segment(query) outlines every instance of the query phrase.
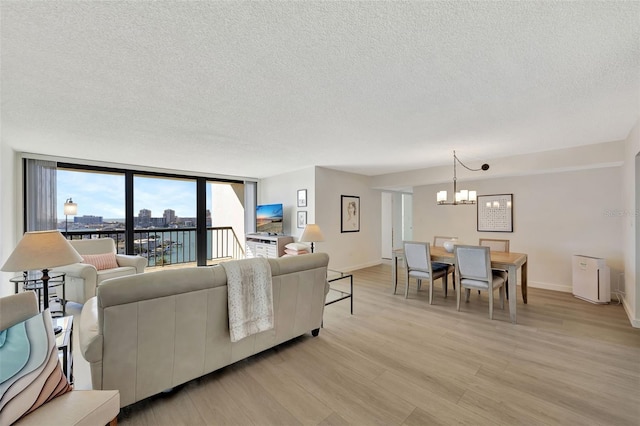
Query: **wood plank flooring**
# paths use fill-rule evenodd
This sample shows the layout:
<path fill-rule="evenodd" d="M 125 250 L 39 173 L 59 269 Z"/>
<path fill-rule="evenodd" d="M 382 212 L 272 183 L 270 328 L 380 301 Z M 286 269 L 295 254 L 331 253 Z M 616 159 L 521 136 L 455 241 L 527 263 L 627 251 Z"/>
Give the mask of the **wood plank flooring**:
<path fill-rule="evenodd" d="M 381 265 L 354 272 L 354 316 L 349 315 L 349 300 L 325 307 L 324 327 L 316 338 L 307 335 L 186 384 L 169 393 L 147 399 L 121 410 L 119 425 L 443 425 L 458 424 L 483 425 L 640 425 L 640 330 L 632 328 L 621 305 L 595 305 L 576 299 L 570 294 L 530 288 L 526 306 L 518 293 L 518 325 L 509 323 L 508 307 L 494 310 L 494 321 L 489 321 L 487 294 L 473 294 L 457 313 L 455 306 L 455 293 L 450 287 L 448 299 L 444 299 L 439 280 L 434 289 L 434 305 L 429 305 L 426 285 L 418 292 L 412 282 L 409 299 L 390 293 L 390 265 Z"/>

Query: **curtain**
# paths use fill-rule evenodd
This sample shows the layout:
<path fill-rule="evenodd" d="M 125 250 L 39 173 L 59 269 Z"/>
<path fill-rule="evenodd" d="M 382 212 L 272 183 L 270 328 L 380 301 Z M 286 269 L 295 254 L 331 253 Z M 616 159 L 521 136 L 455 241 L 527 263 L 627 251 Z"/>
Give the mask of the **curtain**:
<path fill-rule="evenodd" d="M 26 231 L 31 231 L 52 230 L 57 229 L 57 214 L 56 210 L 57 188 L 57 173 L 56 162 L 32 159 L 26 159 L 25 192 Z"/>
<path fill-rule="evenodd" d="M 244 193 L 245 197 L 244 201 L 245 219 L 245 234 L 256 233 L 256 218 L 257 196 L 257 182 L 251 181 L 244 181 Z"/>

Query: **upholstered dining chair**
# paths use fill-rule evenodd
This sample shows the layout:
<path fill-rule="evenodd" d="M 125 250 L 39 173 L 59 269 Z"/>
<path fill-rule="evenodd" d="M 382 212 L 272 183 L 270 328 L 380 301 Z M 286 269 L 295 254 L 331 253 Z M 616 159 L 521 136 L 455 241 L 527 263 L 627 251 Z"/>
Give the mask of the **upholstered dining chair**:
<path fill-rule="evenodd" d="M 453 265 L 446 264 L 437 262 L 432 262 L 433 268 L 440 268 L 446 266 L 448 274 L 452 274 L 452 282 L 453 288 L 455 291 L 455 269 Z M 449 241 L 453 239 L 457 239 L 457 237 L 438 236 L 434 236 L 433 245 L 435 247 L 444 247 L 444 242 Z"/>
<path fill-rule="evenodd" d="M 461 245 L 457 245 L 454 249 L 454 254 L 456 274 L 456 280 L 458 285 L 457 298 L 457 310 L 460 311 L 461 292 L 464 288 L 466 302 L 469 301 L 470 288 L 489 292 L 489 319 L 493 319 L 493 296 L 494 290 L 499 289 L 501 309 L 504 309 L 505 289 L 505 278 L 497 271 L 493 271 L 491 267 L 490 251 L 489 247 Z"/>
<path fill-rule="evenodd" d="M 406 280 L 405 281 L 405 298 L 409 297 L 408 296 L 410 278 L 416 278 L 419 289 L 422 280 L 428 280 L 429 284 L 429 304 L 432 304 L 433 298 L 433 281 L 441 278 L 445 297 L 447 296 L 447 276 L 448 274 L 447 265 L 438 268 L 434 268 L 430 259 L 430 250 L 429 243 L 405 241 L 403 244 L 405 253 L 404 257 L 405 261 Z"/>
<path fill-rule="evenodd" d="M 510 240 L 504 239 L 491 239 L 479 238 L 479 245 L 489 247 L 490 251 L 499 252 L 504 252 L 508 253 Z M 505 281 L 506 294 L 507 300 L 509 296 L 507 283 L 508 279 L 508 271 L 500 269 L 494 269 L 494 271 L 499 271 L 503 277 Z"/>
<path fill-rule="evenodd" d="M 509 252 L 509 244 L 510 240 L 502 239 L 491 239 L 479 238 L 479 245 L 489 247 L 491 251 L 504 252 Z"/>

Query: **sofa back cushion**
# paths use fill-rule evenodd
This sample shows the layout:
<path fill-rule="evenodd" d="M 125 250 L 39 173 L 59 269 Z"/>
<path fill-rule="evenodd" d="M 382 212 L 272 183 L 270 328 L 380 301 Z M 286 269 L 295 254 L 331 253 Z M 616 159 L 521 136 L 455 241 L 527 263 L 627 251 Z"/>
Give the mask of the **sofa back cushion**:
<path fill-rule="evenodd" d="M 80 255 L 91 255 L 107 253 L 116 253 L 115 241 L 111 238 L 101 238 L 97 239 L 69 240 L 70 243 L 76 250 Z"/>

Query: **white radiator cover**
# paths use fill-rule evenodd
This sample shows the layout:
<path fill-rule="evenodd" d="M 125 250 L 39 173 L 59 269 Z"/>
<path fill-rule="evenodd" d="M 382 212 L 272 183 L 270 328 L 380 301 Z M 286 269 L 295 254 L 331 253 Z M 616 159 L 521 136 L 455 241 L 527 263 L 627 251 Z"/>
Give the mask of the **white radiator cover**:
<path fill-rule="evenodd" d="M 573 270 L 573 295 L 576 297 L 592 303 L 601 304 L 609 303 L 611 299 L 610 284 L 610 270 L 606 263 L 605 259 L 581 255 L 574 255 L 572 260 Z"/>

